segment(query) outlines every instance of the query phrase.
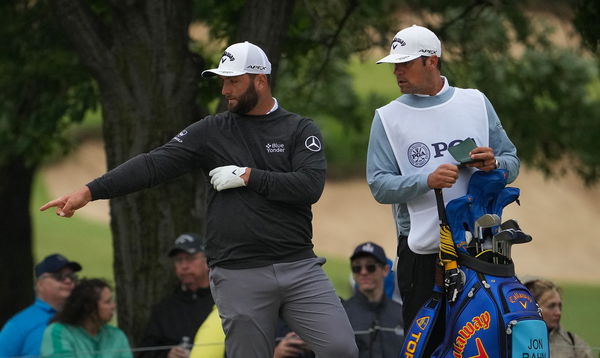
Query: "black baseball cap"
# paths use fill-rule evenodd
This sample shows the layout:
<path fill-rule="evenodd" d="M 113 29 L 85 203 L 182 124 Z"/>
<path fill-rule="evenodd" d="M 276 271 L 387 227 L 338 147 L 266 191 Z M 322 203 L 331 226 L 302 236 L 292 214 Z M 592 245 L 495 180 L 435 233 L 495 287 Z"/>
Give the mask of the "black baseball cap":
<path fill-rule="evenodd" d="M 387 262 L 387 257 L 382 247 L 372 242 L 368 242 L 360 244 L 356 247 L 353 254 L 350 258 L 351 261 L 357 258 L 367 256 L 372 256 L 380 263 L 385 265 Z"/>
<path fill-rule="evenodd" d="M 168 253 L 168 256 L 171 257 L 180 252 L 185 252 L 189 254 L 194 254 L 198 252 L 204 252 L 206 243 L 204 238 L 197 234 L 193 233 L 184 233 L 179 236 L 175 241 L 173 246 Z"/>
<path fill-rule="evenodd" d="M 80 271 L 83 267 L 77 262 L 73 261 L 69 261 L 67 258 L 60 254 L 51 254 L 45 258 L 35 266 L 35 274 L 38 279 L 42 274 L 47 273 L 55 273 L 61 270 L 65 267 L 69 267 L 75 272 Z"/>

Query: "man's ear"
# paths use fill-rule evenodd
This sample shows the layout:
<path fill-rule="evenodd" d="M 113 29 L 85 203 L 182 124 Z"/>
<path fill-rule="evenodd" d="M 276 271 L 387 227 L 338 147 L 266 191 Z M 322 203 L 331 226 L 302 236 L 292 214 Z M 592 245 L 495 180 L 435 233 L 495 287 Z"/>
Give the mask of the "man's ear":
<path fill-rule="evenodd" d="M 430 65 L 432 68 L 437 69 L 437 66 L 439 61 L 439 57 L 434 55 L 433 56 L 429 56 L 426 61 L 428 65 Z"/>
<path fill-rule="evenodd" d="M 254 77 L 254 82 L 255 88 L 257 88 L 259 90 L 263 90 L 267 88 L 268 86 L 268 81 L 266 75 L 262 74 L 259 74 Z"/>

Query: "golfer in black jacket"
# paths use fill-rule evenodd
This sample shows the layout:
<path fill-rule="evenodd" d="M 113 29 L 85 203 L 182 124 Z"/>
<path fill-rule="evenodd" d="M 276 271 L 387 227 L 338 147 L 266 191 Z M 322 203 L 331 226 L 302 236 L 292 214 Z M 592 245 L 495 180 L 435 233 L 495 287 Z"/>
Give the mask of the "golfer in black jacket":
<path fill-rule="evenodd" d="M 357 351 L 351 326 L 339 299 L 321 267 L 325 260 L 314 255 L 312 242 L 311 207 L 320 197 L 325 183 L 326 163 L 320 131 L 311 120 L 283 109 L 271 95 L 270 82 L 271 64 L 263 51 L 250 42 L 233 44 L 225 50 L 216 69 L 204 71 L 203 77 L 218 75 L 223 82 L 222 93 L 228 101 L 228 111 L 204 118 L 183 130 L 168 143 L 148 153 L 139 155 L 91 182 L 77 191 L 47 203 L 40 210 L 56 206 L 58 215 L 69 217 L 91 200 L 112 198 L 156 185 L 200 167 L 207 172 L 214 188 L 208 193 L 207 248 L 212 293 L 221 316 L 226 337 L 226 353 L 229 358 L 245 357 L 272 357 L 275 338 L 275 326 L 279 314 L 319 357 L 357 357 Z"/>

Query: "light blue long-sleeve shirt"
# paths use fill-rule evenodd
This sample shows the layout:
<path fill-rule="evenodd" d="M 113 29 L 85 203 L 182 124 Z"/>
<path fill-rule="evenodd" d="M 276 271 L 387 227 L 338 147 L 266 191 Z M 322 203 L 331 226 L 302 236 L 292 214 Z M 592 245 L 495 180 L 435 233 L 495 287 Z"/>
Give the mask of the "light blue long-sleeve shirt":
<path fill-rule="evenodd" d="M 367 180 L 373 196 L 381 204 L 392 204 L 393 214 L 396 223 L 398 235 L 408 236 L 410 229 L 410 218 L 406 203 L 432 189 L 427 184 L 428 174 L 402 175 L 378 113 L 375 112 L 370 135 L 367 158 Z M 508 183 L 514 181 L 518 175 L 520 164 L 515 146 L 508 137 L 490 101 L 484 96 L 489 125 L 489 145 L 493 150 L 499 167 L 508 171 Z M 453 98 L 455 88 L 446 85 L 442 91 L 434 96 L 423 96 L 406 94 L 395 100 L 413 107 L 424 108 L 439 105 Z"/>

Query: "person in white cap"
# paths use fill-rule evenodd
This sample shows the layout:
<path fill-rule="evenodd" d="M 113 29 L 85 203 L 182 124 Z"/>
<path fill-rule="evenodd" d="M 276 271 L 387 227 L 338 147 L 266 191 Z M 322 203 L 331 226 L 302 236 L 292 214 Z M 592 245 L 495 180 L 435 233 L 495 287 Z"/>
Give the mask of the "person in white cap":
<path fill-rule="evenodd" d="M 276 99 L 272 97 L 270 83 L 271 64 L 262 49 L 248 42 L 230 45 L 221 56 L 218 67 L 202 72 L 203 77 L 219 76 L 222 81 L 222 95 L 228 100 L 228 110 L 205 118 L 184 129 L 168 143 L 150 152 L 135 157 L 72 193 L 49 202 L 39 209 L 55 207 L 58 215 L 68 217 L 92 200 L 112 198 L 156 185 L 198 168 L 203 169 L 211 178 L 212 189 L 208 193 L 206 254 L 210 268 L 210 285 L 226 334 L 226 353 L 229 358 L 244 357 L 268 357 L 273 355 L 277 317 L 281 316 L 319 357 L 356 357 L 358 353 L 351 325 L 331 283 L 321 267 L 326 260 L 315 255 L 312 242 L 311 206 L 319 199 L 325 184 L 326 164 L 321 133 L 312 120 L 287 111 L 279 106 Z"/>
<path fill-rule="evenodd" d="M 391 43 L 390 53 L 376 63 L 390 63 L 394 65 L 393 73 L 403 95 L 375 111 L 370 136 L 367 159 L 367 180 L 374 198 L 379 202 L 392 205 L 398 236 L 398 258 L 397 277 L 403 303 L 404 325 L 408 328 L 420 307 L 431 295 L 439 245 L 439 224 L 434 189 L 444 189 L 444 198 L 446 202 L 465 194 L 470 176 L 476 170 L 490 171 L 499 167 L 508 171 L 508 182 L 512 182 L 518 174 L 520 164 L 515 147 L 509 139 L 493 107 L 484 94 L 475 89 L 464 89 L 450 86 L 447 78 L 441 75 L 442 53 L 441 42 L 433 32 L 424 27 L 414 25 L 397 32 Z M 477 146 L 470 153 L 472 163 L 459 167 L 447 150 L 469 137 L 474 138 Z"/>

